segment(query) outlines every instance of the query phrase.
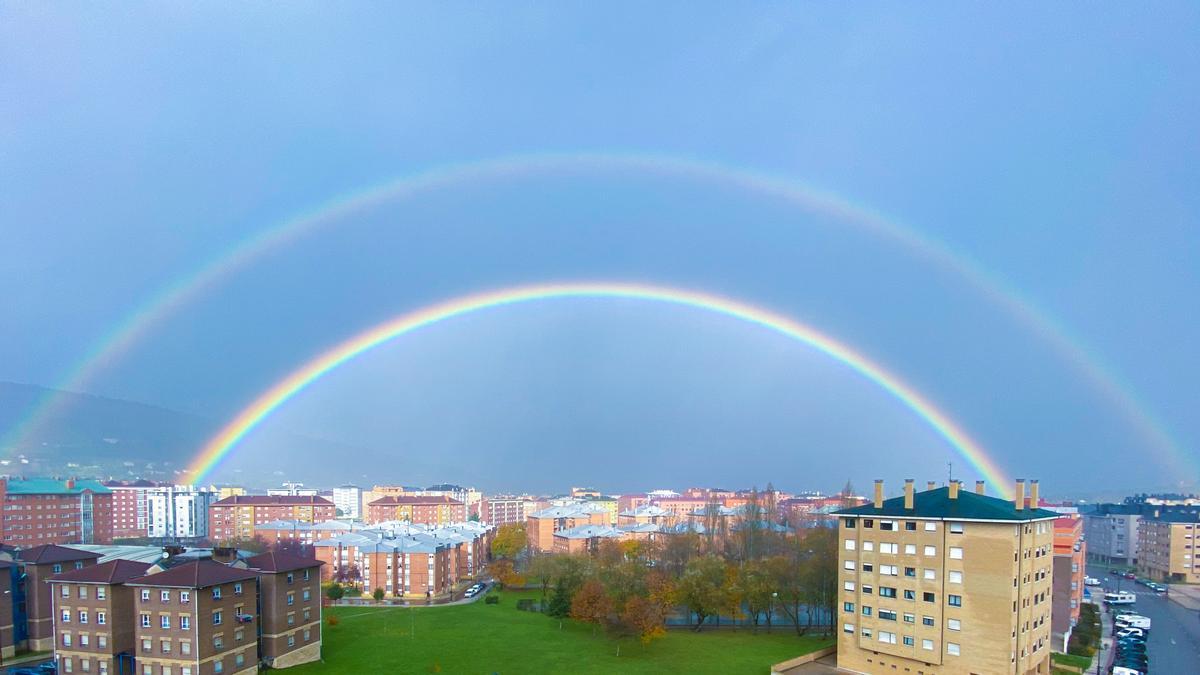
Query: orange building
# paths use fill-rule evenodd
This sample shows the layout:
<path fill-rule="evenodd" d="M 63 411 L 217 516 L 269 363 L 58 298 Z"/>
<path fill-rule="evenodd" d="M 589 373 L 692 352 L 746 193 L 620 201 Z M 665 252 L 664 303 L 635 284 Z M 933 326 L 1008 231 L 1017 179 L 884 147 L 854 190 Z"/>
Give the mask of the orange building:
<path fill-rule="evenodd" d="M 1053 552 L 1053 590 L 1051 619 L 1053 640 L 1057 649 L 1065 651 L 1070 632 L 1079 619 L 1085 585 L 1086 542 L 1083 538 L 1083 518 L 1078 514 L 1065 514 L 1054 521 Z"/>
<path fill-rule="evenodd" d="M 611 524 L 610 512 L 605 508 L 587 504 L 572 504 L 565 506 L 556 506 L 531 513 L 526 519 L 526 532 L 529 546 L 541 552 L 551 552 L 555 550 L 554 533 L 586 525 L 606 526 Z"/>
<path fill-rule="evenodd" d="M 293 520 L 308 523 L 319 523 L 334 519 L 336 515 L 336 506 L 327 499 L 315 496 L 273 495 L 227 496 L 209 507 L 209 525 L 210 537 L 215 543 L 243 539 L 253 539 L 258 533 L 258 527 L 274 521 Z"/>
<path fill-rule="evenodd" d="M 464 503 L 446 496 L 385 496 L 370 502 L 367 507 L 367 523 L 379 523 L 391 521 L 403 521 L 412 523 L 437 526 L 466 521 L 466 508 Z"/>

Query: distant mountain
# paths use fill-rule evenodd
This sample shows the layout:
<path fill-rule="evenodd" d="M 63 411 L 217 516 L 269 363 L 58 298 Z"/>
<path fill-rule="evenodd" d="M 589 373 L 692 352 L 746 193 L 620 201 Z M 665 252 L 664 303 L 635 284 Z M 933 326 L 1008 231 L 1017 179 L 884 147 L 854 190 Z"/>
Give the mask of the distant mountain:
<path fill-rule="evenodd" d="M 177 474 L 221 425 L 221 421 L 147 404 L 78 393 L 56 392 L 66 398 L 57 406 L 58 414 L 24 440 L 11 438 L 15 425 L 22 423 L 33 405 L 56 391 L 39 386 L 0 381 L 0 443 L 7 443 L 9 447 L 0 447 L 0 474 L 29 475 L 70 475 L 104 477 L 142 477 L 163 480 L 179 480 Z M 297 454 L 305 456 L 338 456 L 349 449 L 343 444 L 296 435 L 293 446 Z M 276 471 L 287 466 L 265 466 L 247 467 L 255 475 L 243 477 L 246 482 L 265 487 L 280 482 Z"/>

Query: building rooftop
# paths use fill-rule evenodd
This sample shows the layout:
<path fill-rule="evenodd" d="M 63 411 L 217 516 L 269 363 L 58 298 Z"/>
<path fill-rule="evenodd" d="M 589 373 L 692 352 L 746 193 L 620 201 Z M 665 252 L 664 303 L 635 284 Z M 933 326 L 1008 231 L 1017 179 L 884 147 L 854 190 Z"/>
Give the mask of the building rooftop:
<path fill-rule="evenodd" d="M 566 504 L 568 505 L 550 507 L 530 514 L 530 517 L 537 518 L 555 518 L 584 517 L 596 513 L 608 513 L 607 509 L 598 505 L 592 504 Z"/>
<path fill-rule="evenodd" d="M 51 544 L 46 544 L 18 551 L 15 557 L 22 562 L 39 565 L 99 558 L 99 554 L 83 550 Z"/>
<path fill-rule="evenodd" d="M 433 504 L 456 505 L 463 505 L 463 502 L 456 500 L 451 497 L 443 495 L 409 496 L 410 495 L 400 496 L 388 495 L 369 502 L 368 506 L 409 505 L 422 505 Z"/>
<path fill-rule="evenodd" d="M 1194 510 L 1177 510 L 1153 512 L 1143 514 L 1142 521 L 1172 523 L 1200 523 L 1200 511 Z"/>
<path fill-rule="evenodd" d="M 276 505 L 280 506 L 299 505 L 326 506 L 334 506 L 333 502 L 320 496 L 304 495 L 232 495 L 219 500 L 212 505 L 217 506 L 258 505 L 267 506 Z"/>
<path fill-rule="evenodd" d="M 601 525 L 584 525 L 553 533 L 555 537 L 563 537 L 569 539 L 612 538 L 616 538 L 621 536 L 623 532 L 613 527 Z"/>
<path fill-rule="evenodd" d="M 322 566 L 323 562 L 312 558 L 308 558 L 285 552 L 277 552 L 273 551 L 261 554 L 250 558 L 245 561 L 248 567 L 266 572 L 277 573 Z"/>
<path fill-rule="evenodd" d="M 256 577 L 256 572 L 216 562 L 210 559 L 205 559 L 185 563 L 166 570 L 131 579 L 127 582 L 131 585 L 200 589 L 226 583 L 248 580 Z"/>
<path fill-rule="evenodd" d="M 51 578 L 51 582 L 92 583 L 115 584 L 123 583 L 131 579 L 145 575 L 152 564 L 120 559 L 116 559 L 80 569 L 72 570 L 59 574 Z"/>
<path fill-rule="evenodd" d="M 80 494 L 86 491 L 103 494 L 111 493 L 111 490 L 99 481 L 90 479 L 70 479 L 62 480 L 50 478 L 8 478 L 5 491 L 9 494 Z"/>
<path fill-rule="evenodd" d="M 881 508 L 876 508 L 873 503 L 834 512 L 840 516 L 865 516 L 925 518 L 934 518 L 958 520 L 1007 521 L 1013 522 L 1054 519 L 1060 515 L 1049 510 L 1029 508 L 1016 510 L 1014 502 L 959 488 L 956 500 L 949 497 L 950 488 L 946 486 L 914 493 L 914 509 L 905 509 L 903 496 L 884 500 Z"/>

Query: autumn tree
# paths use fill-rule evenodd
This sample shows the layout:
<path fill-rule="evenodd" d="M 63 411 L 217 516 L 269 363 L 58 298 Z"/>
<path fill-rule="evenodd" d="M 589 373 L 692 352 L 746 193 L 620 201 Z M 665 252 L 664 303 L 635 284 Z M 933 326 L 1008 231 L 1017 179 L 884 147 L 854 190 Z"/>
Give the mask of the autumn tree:
<path fill-rule="evenodd" d="M 627 602 L 624 611 L 621 615 L 621 621 L 633 631 L 638 637 L 643 646 L 648 645 L 655 639 L 665 636 L 666 611 L 662 606 L 646 598 L 639 596 L 633 596 Z"/>
<path fill-rule="evenodd" d="M 764 615 L 770 631 L 775 588 L 765 561 L 748 561 L 743 564 L 740 577 L 742 591 L 747 610 L 756 631 Z"/>
<path fill-rule="evenodd" d="M 541 590 L 541 606 L 544 612 L 546 607 L 548 591 L 558 571 L 558 556 L 546 554 L 532 556 L 526 569 L 526 576 L 537 583 Z"/>
<path fill-rule="evenodd" d="M 511 560 L 505 559 L 498 559 L 491 564 L 490 569 L 492 576 L 496 578 L 499 583 L 504 586 L 518 586 L 523 585 L 524 581 L 521 575 L 517 573 Z"/>
<path fill-rule="evenodd" d="M 593 633 L 595 632 L 595 628 L 605 622 L 612 610 L 612 602 L 600 581 L 590 580 L 584 583 L 572 598 L 570 612 L 571 618 L 593 624 Z"/>
<path fill-rule="evenodd" d="M 500 526 L 497 530 L 491 544 L 491 554 L 494 559 L 502 559 L 513 560 L 527 547 L 527 536 L 524 522 L 519 523 L 508 523 Z"/>
<path fill-rule="evenodd" d="M 683 605 L 697 618 L 694 630 L 699 631 L 707 617 L 716 615 L 721 609 L 723 604 L 723 587 L 725 579 L 725 565 L 721 559 L 713 555 L 707 555 L 690 560 L 677 585 L 677 599 Z"/>

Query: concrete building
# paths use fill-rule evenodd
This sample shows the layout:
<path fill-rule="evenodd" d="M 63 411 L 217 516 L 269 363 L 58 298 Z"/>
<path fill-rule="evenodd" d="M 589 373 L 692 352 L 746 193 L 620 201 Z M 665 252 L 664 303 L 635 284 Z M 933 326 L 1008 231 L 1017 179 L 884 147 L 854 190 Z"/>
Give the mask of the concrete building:
<path fill-rule="evenodd" d="M 114 560 L 65 572 L 50 578 L 51 597 L 54 603 L 55 660 L 60 673 L 96 673 L 100 675 L 134 672 L 133 654 L 135 649 L 134 593 L 124 582 L 146 574 L 151 564 L 123 560 Z"/>
<path fill-rule="evenodd" d="M 873 503 L 838 511 L 840 578 L 838 668 L 861 673 L 905 672 L 944 675 L 980 673 L 1049 673 L 1054 513 L 1026 506 L 1038 503 L 1038 483 L 1033 481 L 1028 502 L 1023 481 L 1019 481 L 1014 502 L 984 495 L 982 482 L 970 493 L 957 483 L 917 493 L 911 480 L 906 482 L 903 497 L 884 500 L 882 481 L 877 481 Z"/>
<path fill-rule="evenodd" d="M 465 521 L 467 517 L 465 504 L 446 495 L 430 496 L 404 496 L 384 496 L 367 504 L 367 523 L 377 523 L 391 521 L 403 521 L 427 525 L 441 525 Z"/>
<path fill-rule="evenodd" d="M 261 630 L 259 643 L 262 661 L 271 668 L 279 669 L 319 660 L 321 655 L 321 625 L 322 615 L 320 577 L 321 561 L 280 552 L 270 552 L 245 560 L 247 567 L 258 574 Z"/>
<path fill-rule="evenodd" d="M 272 488 L 267 490 L 267 496 L 317 496 L 320 491 L 314 488 L 305 488 L 303 483 L 295 482 L 285 482 L 278 488 Z"/>
<path fill-rule="evenodd" d="M 359 487 L 352 485 L 343 485 L 332 490 L 332 500 L 337 510 L 338 518 L 358 519 L 362 517 L 362 491 Z"/>
<path fill-rule="evenodd" d="M 526 521 L 526 531 L 529 546 L 540 552 L 551 552 L 555 550 L 554 541 L 554 533 L 586 525 L 611 525 L 609 511 L 605 508 L 583 503 L 563 506 L 555 506 L 528 514 Z"/>
<path fill-rule="evenodd" d="M 1088 543 L 1088 554 L 1091 560 L 1112 565 L 1134 565 L 1138 557 L 1138 526 L 1141 516 L 1142 507 L 1130 504 L 1101 504 L 1094 511 L 1083 513 L 1084 527 L 1084 536 Z"/>
<path fill-rule="evenodd" d="M 1196 537 L 1200 534 L 1200 513 L 1156 510 L 1140 518 L 1138 529 L 1138 548 L 1137 569 L 1140 576 L 1163 582 L 1200 583 L 1200 565 L 1197 561 Z"/>
<path fill-rule="evenodd" d="M 216 492 L 208 488 L 186 485 L 167 485 L 149 489 L 145 493 L 147 512 L 147 536 L 159 538 L 205 538 L 209 533 L 208 523 L 210 506 L 216 501 Z"/>
<path fill-rule="evenodd" d="M 113 518 L 112 535 L 114 539 L 147 537 L 148 528 L 148 509 L 146 497 L 149 490 L 158 487 L 158 483 L 142 479 L 134 481 L 109 481 L 103 484 L 113 492 Z"/>
<path fill-rule="evenodd" d="M 1061 515 L 1054 522 L 1054 539 L 1052 621 L 1052 636 L 1056 651 L 1064 652 L 1072 630 L 1078 621 L 1083 600 L 1085 571 L 1087 557 L 1087 544 L 1083 536 L 1083 519 L 1076 515 Z"/>
<path fill-rule="evenodd" d="M 278 520 L 294 520 L 310 523 L 318 523 L 334 519 L 337 510 L 332 502 L 324 498 L 311 496 L 269 496 L 251 495 L 247 496 L 231 496 L 213 503 L 209 509 L 210 539 L 216 542 L 224 542 L 242 539 L 253 539 L 256 535 L 258 526 Z"/>
<path fill-rule="evenodd" d="M 113 520 L 113 492 L 98 481 L 90 480 L 35 478 L 28 479 L 0 478 L 0 502 L 4 516 L 0 521 L 0 542 L 24 548 L 48 544 L 93 543 L 111 543 Z"/>

